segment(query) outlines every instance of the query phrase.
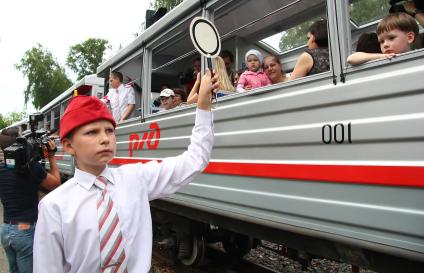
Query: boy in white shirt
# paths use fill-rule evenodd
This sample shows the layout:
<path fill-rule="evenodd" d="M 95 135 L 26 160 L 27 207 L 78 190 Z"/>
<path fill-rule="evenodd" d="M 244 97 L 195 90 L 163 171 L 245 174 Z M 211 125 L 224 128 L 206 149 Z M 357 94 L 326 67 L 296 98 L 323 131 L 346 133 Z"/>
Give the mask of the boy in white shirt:
<path fill-rule="evenodd" d="M 171 194 L 189 182 L 207 166 L 213 146 L 213 125 L 211 109 L 211 90 L 218 88 L 217 77 L 211 79 L 209 70 L 202 79 L 197 107 L 195 126 L 192 131 L 191 142 L 187 151 L 176 157 L 166 158 L 160 163 L 154 161 L 144 164 L 130 164 L 115 168 L 108 168 L 107 164 L 114 156 L 116 150 L 115 121 L 104 104 L 95 97 L 77 96 L 72 100 L 61 119 L 60 130 L 62 145 L 66 152 L 74 156 L 77 164 L 74 177 L 41 200 L 39 207 L 39 215 L 36 227 L 34 247 L 34 273 L 89 272 L 148 272 L 151 266 L 152 228 L 149 201 Z"/>

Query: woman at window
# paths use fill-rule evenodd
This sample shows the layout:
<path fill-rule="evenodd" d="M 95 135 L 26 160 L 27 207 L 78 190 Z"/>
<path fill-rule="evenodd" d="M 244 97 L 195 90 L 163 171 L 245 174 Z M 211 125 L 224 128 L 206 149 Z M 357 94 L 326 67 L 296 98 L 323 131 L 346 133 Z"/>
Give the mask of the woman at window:
<path fill-rule="evenodd" d="M 307 34 L 307 43 L 308 49 L 300 56 L 290 77 L 290 80 L 324 72 L 330 70 L 329 55 L 328 47 L 327 24 L 327 20 L 321 20 L 316 22 L 311 25 Z"/>
<path fill-rule="evenodd" d="M 287 81 L 289 79 L 285 74 L 283 70 L 282 65 L 279 58 L 274 55 L 270 55 L 266 57 L 265 58 L 263 62 L 263 67 L 264 71 L 273 84 L 275 84 Z"/>

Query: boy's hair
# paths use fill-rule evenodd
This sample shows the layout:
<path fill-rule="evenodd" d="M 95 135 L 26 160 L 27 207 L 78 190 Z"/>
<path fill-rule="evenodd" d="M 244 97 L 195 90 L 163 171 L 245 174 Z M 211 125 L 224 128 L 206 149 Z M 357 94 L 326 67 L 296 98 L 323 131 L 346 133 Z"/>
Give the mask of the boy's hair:
<path fill-rule="evenodd" d="M 116 71 L 112 71 L 110 74 L 112 78 L 113 77 L 119 79 L 119 80 L 122 84 L 123 80 L 123 74 L 120 72 Z"/>
<path fill-rule="evenodd" d="M 377 27 L 377 32 L 376 30 L 377 35 L 379 35 L 384 32 L 388 32 L 392 30 L 396 29 L 400 30 L 404 32 L 413 32 L 415 35 L 415 39 L 419 33 L 418 25 L 417 24 L 414 18 L 407 14 L 402 12 L 396 12 L 398 13 L 393 13 L 386 16 L 380 22 Z"/>
<path fill-rule="evenodd" d="M 328 41 L 327 24 L 327 20 L 323 19 L 315 22 L 310 26 L 308 31 L 313 35 L 314 35 L 316 44 L 320 47 L 328 47 Z"/>

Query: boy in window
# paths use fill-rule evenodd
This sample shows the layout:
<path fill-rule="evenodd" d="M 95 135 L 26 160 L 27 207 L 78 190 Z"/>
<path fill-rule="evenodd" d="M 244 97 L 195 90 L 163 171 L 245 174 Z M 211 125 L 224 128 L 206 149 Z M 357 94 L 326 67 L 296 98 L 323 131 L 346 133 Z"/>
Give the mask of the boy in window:
<path fill-rule="evenodd" d="M 352 54 L 348 57 L 347 62 L 352 65 L 358 65 L 372 60 L 376 60 L 384 58 L 390 59 L 399 54 L 407 52 L 411 50 L 411 46 L 414 42 L 418 34 L 418 26 L 415 20 L 409 15 L 405 13 L 399 12 L 397 13 L 389 14 L 378 24 L 377 31 L 378 39 L 382 53 L 373 53 L 357 52 Z"/>

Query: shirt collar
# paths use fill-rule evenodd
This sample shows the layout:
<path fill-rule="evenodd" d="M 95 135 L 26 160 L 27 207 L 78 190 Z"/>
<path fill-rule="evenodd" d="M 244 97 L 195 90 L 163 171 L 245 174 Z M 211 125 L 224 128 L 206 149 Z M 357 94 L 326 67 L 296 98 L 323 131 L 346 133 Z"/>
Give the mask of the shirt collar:
<path fill-rule="evenodd" d="M 88 191 L 93 186 L 96 179 L 96 176 L 90 173 L 81 170 L 77 168 L 75 168 L 74 178 L 75 178 L 76 183 L 80 185 L 85 189 Z M 113 184 L 114 184 L 113 178 L 110 170 L 107 165 L 100 175 L 106 178 Z"/>
<path fill-rule="evenodd" d="M 117 89 L 115 90 L 119 92 L 122 88 L 123 90 L 124 85 L 121 83 L 118 87 L 119 88 L 115 88 Z"/>

